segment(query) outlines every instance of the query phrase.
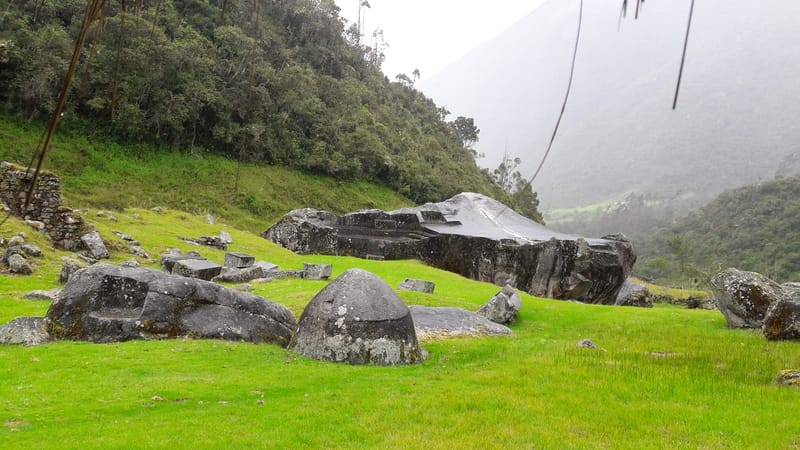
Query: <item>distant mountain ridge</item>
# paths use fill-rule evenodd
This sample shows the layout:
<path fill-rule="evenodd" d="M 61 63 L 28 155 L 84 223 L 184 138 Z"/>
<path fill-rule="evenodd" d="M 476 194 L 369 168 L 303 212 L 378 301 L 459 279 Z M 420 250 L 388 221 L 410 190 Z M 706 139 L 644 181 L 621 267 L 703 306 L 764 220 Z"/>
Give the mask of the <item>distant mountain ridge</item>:
<path fill-rule="evenodd" d="M 708 198 L 725 189 L 772 178 L 786 155 L 800 150 L 800 102 L 800 2 L 728 0 L 710 0 L 697 4 L 678 111 L 670 110 L 688 13 L 688 2 L 647 1 L 638 22 L 628 17 L 617 32 L 620 0 L 600 0 L 587 3 L 572 95 L 554 149 L 534 187 L 546 208 L 564 208 L 594 203 L 631 190 L 664 195 L 691 190 Z M 420 85 L 423 91 L 456 114 L 475 117 L 481 132 L 478 150 L 488 155 L 480 164 L 495 168 L 505 148 L 523 159 L 529 176 L 542 156 L 563 99 L 577 22 L 577 2 L 551 0 L 506 31 Z"/>

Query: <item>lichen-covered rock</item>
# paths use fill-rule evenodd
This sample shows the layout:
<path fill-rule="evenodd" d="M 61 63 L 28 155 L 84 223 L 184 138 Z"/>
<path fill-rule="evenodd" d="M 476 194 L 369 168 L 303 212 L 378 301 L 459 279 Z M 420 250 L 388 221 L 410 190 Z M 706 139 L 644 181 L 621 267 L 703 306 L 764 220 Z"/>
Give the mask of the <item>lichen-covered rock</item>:
<path fill-rule="evenodd" d="M 0 326 L 0 344 L 8 344 L 34 346 L 46 343 L 49 339 L 49 335 L 46 329 L 44 318 L 36 317 L 17 317 L 7 324 Z"/>
<path fill-rule="evenodd" d="M 522 306 L 522 302 L 521 298 L 514 288 L 507 285 L 478 310 L 475 312 L 493 322 L 500 324 L 509 324 L 514 322 Z"/>
<path fill-rule="evenodd" d="M 800 340 L 800 297 L 796 294 L 784 297 L 769 306 L 764 319 L 763 325 L 763 329 L 765 337 L 770 340 Z"/>
<path fill-rule="evenodd" d="M 325 280 L 329 279 L 332 274 L 332 264 L 326 264 L 304 263 L 303 266 L 303 278 L 309 280 Z"/>
<path fill-rule="evenodd" d="M 611 236 L 601 239 L 585 239 L 552 231 L 516 213 L 510 208 L 481 194 L 463 193 L 443 202 L 389 212 L 369 210 L 339 216 L 329 212 L 312 209 L 294 210 L 261 235 L 297 253 L 357 256 L 370 259 L 418 259 L 430 265 L 481 281 L 508 283 L 533 295 L 593 303 L 613 304 L 623 282 L 628 276 L 636 259 L 631 243 L 621 236 Z"/>
<path fill-rule="evenodd" d="M 83 340 L 102 343 L 141 339 L 164 338 L 181 336 L 270 343 L 286 346 L 290 341 L 297 323 L 290 311 L 283 306 L 254 295 L 235 291 L 210 282 L 195 279 L 169 275 L 159 271 L 98 264 L 74 273 L 48 312 L 48 330 L 54 339 Z"/>
<path fill-rule="evenodd" d="M 100 235 L 97 231 L 93 231 L 80 237 L 85 249 L 89 252 L 89 256 L 95 259 L 107 259 L 110 255 Z"/>
<path fill-rule="evenodd" d="M 358 364 L 397 365 L 419 363 L 424 358 L 418 343 L 409 309 L 391 288 L 379 277 L 360 269 L 351 269 L 337 278 L 317 294 L 307 306 L 300 319 L 297 333 L 290 347 L 294 352 L 320 360 Z"/>
<path fill-rule="evenodd" d="M 454 307 L 430 307 L 414 305 L 410 308 L 418 338 L 422 340 L 456 337 L 476 337 L 513 335 L 513 332 L 508 327 L 491 321 L 477 313 Z"/>
<path fill-rule="evenodd" d="M 414 279 L 410 279 L 406 278 L 398 287 L 399 290 L 411 291 L 432 294 L 435 289 L 435 283 L 429 281 Z"/>
<path fill-rule="evenodd" d="M 65 284 L 74 273 L 81 269 L 86 267 L 88 265 L 82 261 L 67 257 L 62 257 L 63 264 L 59 276 L 58 283 Z"/>
<path fill-rule="evenodd" d="M 653 308 L 653 301 L 649 291 L 646 287 L 632 282 L 630 279 L 627 279 L 620 290 L 616 300 L 615 305 L 620 306 L 627 306 L 649 308 Z"/>
<path fill-rule="evenodd" d="M 8 257 L 8 264 L 10 272 L 13 273 L 23 275 L 29 275 L 33 273 L 33 268 L 24 257 L 20 254 L 13 254 Z"/>
<path fill-rule="evenodd" d="M 759 273 L 742 271 L 734 268 L 729 268 L 712 278 L 711 285 L 718 303 L 718 307 L 726 319 L 728 328 L 761 328 L 766 314 L 769 307 L 783 296 L 784 292 L 780 285 Z"/>
<path fill-rule="evenodd" d="M 776 378 L 775 382 L 782 385 L 800 388 L 800 370 L 782 370 Z"/>

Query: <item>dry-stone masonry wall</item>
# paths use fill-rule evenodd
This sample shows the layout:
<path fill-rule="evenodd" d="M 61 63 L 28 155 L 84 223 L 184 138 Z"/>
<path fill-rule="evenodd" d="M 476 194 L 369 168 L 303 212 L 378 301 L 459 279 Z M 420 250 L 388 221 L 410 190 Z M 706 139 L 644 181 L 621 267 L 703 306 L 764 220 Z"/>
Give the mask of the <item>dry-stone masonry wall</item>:
<path fill-rule="evenodd" d="M 87 227 L 80 215 L 61 205 L 60 178 L 52 173 L 41 172 L 37 180 L 28 209 L 23 212 L 26 196 L 30 188 L 33 176 L 22 167 L 4 161 L 0 165 L 0 200 L 8 208 L 12 215 L 29 220 L 42 222 L 45 226 L 44 231 L 52 240 L 55 247 L 70 250 L 77 250 L 80 246 L 80 236 L 88 232 Z"/>

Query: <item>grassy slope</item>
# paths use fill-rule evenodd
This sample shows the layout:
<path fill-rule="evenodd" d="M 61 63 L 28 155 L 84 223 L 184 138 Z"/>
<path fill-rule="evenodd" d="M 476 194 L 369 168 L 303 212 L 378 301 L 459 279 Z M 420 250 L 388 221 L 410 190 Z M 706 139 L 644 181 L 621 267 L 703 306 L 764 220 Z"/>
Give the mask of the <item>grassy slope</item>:
<path fill-rule="evenodd" d="M 275 346 L 209 341 L 180 340 L 102 345 L 62 342 L 32 348 L 0 346 L 0 448 L 119 448 L 142 447 L 179 448 L 343 448 L 366 447 L 395 448 L 797 448 L 800 444 L 800 416 L 793 413 L 800 398 L 800 390 L 776 387 L 771 380 L 780 369 L 800 366 L 800 343 L 769 343 L 756 331 L 728 330 L 719 312 L 660 308 L 650 310 L 582 305 L 523 296 L 524 305 L 513 338 L 435 341 L 424 344 L 431 356 L 424 364 L 411 367 L 356 367 L 319 362 L 295 355 Z M 353 266 L 371 270 L 395 287 L 406 276 L 436 281 L 436 294 L 399 293 L 410 304 L 453 305 L 475 309 L 499 289 L 412 262 L 382 262 L 345 258 L 294 255 L 253 235 L 182 213 L 139 210 L 119 214 L 119 223 L 90 216 L 105 237 L 115 229 L 134 235 L 154 256 L 170 246 L 191 249 L 176 236 L 230 232 L 236 241 L 230 250 L 245 251 L 286 268 L 299 268 L 302 262 L 333 262 L 335 275 Z M 58 253 L 49 249 L 36 277 L 0 276 L 0 324 L 19 314 L 43 315 L 48 304 L 19 299 L 25 290 L 55 286 Z M 256 286 L 256 293 L 289 306 L 297 315 L 325 282 L 283 280 Z M 577 350 L 576 341 L 591 337 L 603 351 Z M 202 253 L 219 263 L 224 253 L 203 247 Z M 0 228 L 4 235 L 24 227 L 16 220 Z M 115 252 L 114 262 L 130 256 Z"/>
<path fill-rule="evenodd" d="M 61 176 L 63 195 L 67 204 L 116 210 L 132 207 L 146 208 L 164 206 L 187 211 L 218 216 L 242 229 L 258 233 L 289 211 L 298 207 L 314 207 L 342 213 L 365 208 L 394 209 L 411 205 L 410 201 L 387 188 L 364 182 L 340 182 L 328 177 L 311 175 L 282 167 L 242 164 L 240 169 L 238 193 L 234 189 L 238 165 L 220 156 L 161 150 L 148 146 L 122 146 L 95 136 L 88 138 L 65 130 L 56 135 L 45 166 Z M 0 160 L 8 160 L 24 165 L 30 161 L 43 127 L 0 115 Z"/>

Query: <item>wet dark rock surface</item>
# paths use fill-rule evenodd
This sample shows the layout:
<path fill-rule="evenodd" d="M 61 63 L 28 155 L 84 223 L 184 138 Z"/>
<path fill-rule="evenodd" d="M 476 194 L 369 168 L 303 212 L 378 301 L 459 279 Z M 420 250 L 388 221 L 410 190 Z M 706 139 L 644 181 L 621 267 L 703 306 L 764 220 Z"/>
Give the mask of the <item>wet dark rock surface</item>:
<path fill-rule="evenodd" d="M 518 214 L 497 201 L 476 193 L 462 193 L 446 201 L 393 211 L 368 210 L 339 216 L 329 212 L 312 209 L 294 210 L 261 235 L 297 253 L 357 256 L 370 259 L 419 259 L 427 264 L 477 280 L 507 284 L 534 295 L 593 303 L 613 304 L 636 259 L 632 245 L 620 235 L 599 239 L 586 239 L 553 231 Z"/>

